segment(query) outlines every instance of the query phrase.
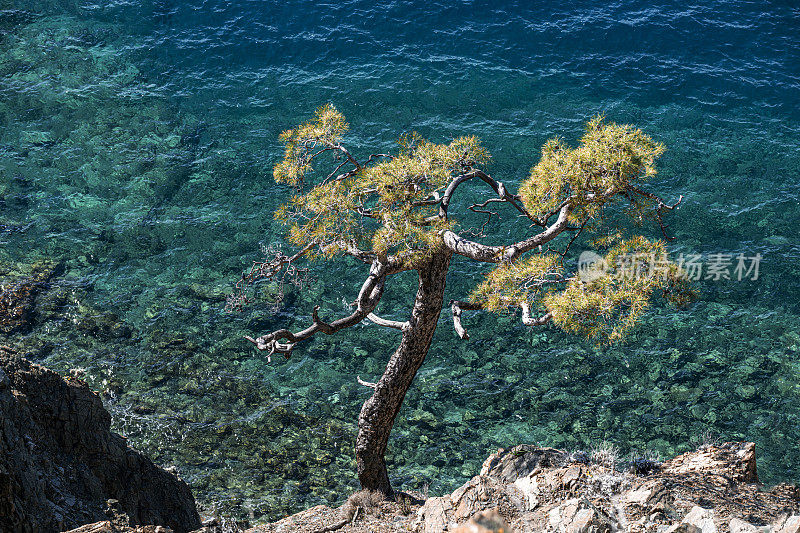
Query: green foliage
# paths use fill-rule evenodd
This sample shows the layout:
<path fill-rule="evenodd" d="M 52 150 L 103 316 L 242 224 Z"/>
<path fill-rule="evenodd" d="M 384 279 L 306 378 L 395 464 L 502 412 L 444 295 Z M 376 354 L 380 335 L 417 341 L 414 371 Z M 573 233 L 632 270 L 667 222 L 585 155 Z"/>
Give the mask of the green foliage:
<path fill-rule="evenodd" d="M 516 262 L 504 262 L 487 274 L 485 278 L 470 295 L 470 300 L 483 303 L 484 309 L 495 312 L 502 312 L 512 307 L 518 307 L 522 304 L 529 304 L 535 302 L 549 284 L 557 283 L 563 277 L 563 270 L 557 254 L 533 255 Z"/>
<path fill-rule="evenodd" d="M 293 129 L 282 132 L 280 139 L 285 145 L 284 159 L 274 167 L 274 176 L 277 182 L 284 182 L 294 186 L 301 185 L 305 175 L 314 169 L 311 164 L 314 157 L 314 151 L 335 146 L 349 127 L 342 114 L 332 104 L 326 104 L 316 110 L 314 119 Z"/>
<path fill-rule="evenodd" d="M 552 139 L 543 146 L 541 159 L 521 185 L 519 197 L 531 216 L 544 224 L 563 207 L 568 205 L 570 230 L 560 237 L 562 246 L 567 249 L 578 235 L 595 233 L 595 245 L 610 249 L 604 258 L 605 270 L 596 272 L 588 279 L 578 273 L 566 273 L 563 264 L 564 252 L 552 246 L 513 261 L 499 263 L 475 288 L 469 298 L 491 312 L 503 312 L 526 305 L 551 314 L 553 323 L 566 331 L 601 340 L 615 341 L 630 330 L 650 304 L 651 297 L 657 289 L 673 303 L 686 304 L 693 296 L 678 266 L 667 259 L 665 243 L 636 236 L 625 240 L 620 222 L 609 224 L 606 210 L 623 204 L 618 210 L 636 224 L 659 206 L 659 199 L 638 188 L 656 173 L 655 162 L 665 148 L 634 127 L 609 123 L 598 115 L 589 122 L 577 148 L 569 148 L 560 139 Z M 440 196 L 453 178 L 489 161 L 489 155 L 475 137 L 462 137 L 445 144 L 433 143 L 414 134 L 401 137 L 397 155 L 372 157 L 362 167 L 340 143 L 349 126 L 332 104 L 319 107 L 313 120 L 281 134 L 286 147 L 283 160 L 274 167 L 275 180 L 294 186 L 296 193 L 275 215 L 288 226 L 290 242 L 300 247 L 314 246 L 313 253 L 328 258 L 354 247 L 381 255 L 391 255 L 412 267 L 442 247 L 441 231 L 455 228 L 454 220 L 437 216 Z M 327 153 L 333 155 L 334 173 L 314 179 L 313 161 Z M 349 164 L 352 169 L 334 175 Z"/>
<path fill-rule="evenodd" d="M 693 295 L 687 283 L 685 273 L 673 262 L 668 259 L 665 244 L 661 241 L 652 241 L 642 237 L 635 237 L 613 246 L 601 261 L 596 262 L 592 269 L 570 279 L 563 290 L 550 292 L 543 297 L 543 305 L 553 314 L 553 323 L 566 331 L 605 341 L 615 341 L 621 339 L 637 322 L 649 305 L 654 291 L 661 289 L 668 300 L 678 305 L 688 304 Z"/>
<path fill-rule="evenodd" d="M 312 172 L 312 162 L 326 147 L 341 157 L 338 144 L 347 127 L 343 117 L 332 105 L 326 105 L 317 110 L 315 120 L 281 134 L 286 146 L 284 159 L 274 167 L 275 180 L 296 186 L 299 192 L 276 212 L 276 218 L 289 225 L 289 240 L 300 247 L 316 241 L 326 258 L 338 254 L 348 245 L 369 249 L 379 254 L 395 253 L 412 261 L 424 257 L 441 245 L 440 231 L 452 224 L 435 216 L 439 208 L 430 200 L 441 193 L 454 176 L 476 164 L 488 161 L 489 155 L 475 137 L 461 137 L 447 144 L 432 143 L 414 134 L 402 137 L 398 154 L 339 177 L 329 177 L 303 191 L 304 178 Z"/>
<path fill-rule="evenodd" d="M 589 122 L 577 148 L 569 148 L 559 139 L 551 139 L 544 145 L 539 163 L 532 168 L 529 178 L 522 183 L 519 192 L 525 206 L 532 215 L 541 218 L 557 210 L 568 197 L 572 205 L 570 221 L 579 224 L 597 215 L 605 204 L 632 185 L 639 185 L 656 174 L 655 161 L 665 150 L 663 145 L 655 142 L 640 130 L 627 125 L 608 124 L 603 117 L 597 116 Z"/>

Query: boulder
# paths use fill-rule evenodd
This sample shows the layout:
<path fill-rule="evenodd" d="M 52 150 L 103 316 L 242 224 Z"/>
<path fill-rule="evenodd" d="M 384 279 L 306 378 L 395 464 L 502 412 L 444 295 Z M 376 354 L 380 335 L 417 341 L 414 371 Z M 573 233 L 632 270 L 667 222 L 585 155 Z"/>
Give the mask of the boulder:
<path fill-rule="evenodd" d="M 784 516 L 773 525 L 773 529 L 774 533 L 800 533 L 800 515 L 791 515 L 789 516 Z"/>
<path fill-rule="evenodd" d="M 768 527 L 759 527 L 752 524 L 737 517 L 732 517 L 729 522 L 729 528 L 731 533 L 765 533 L 772 530 Z"/>
<path fill-rule="evenodd" d="M 511 527 L 505 522 L 496 509 L 492 509 L 475 514 L 464 524 L 456 528 L 452 533 L 511 533 Z"/>
<path fill-rule="evenodd" d="M 200 528 L 200 520 L 189 487 L 176 476 L 156 466 L 144 455 L 128 446 L 124 438 L 110 431 L 111 419 L 100 398 L 82 381 L 76 378 L 63 379 L 56 373 L 29 362 L 7 347 L 0 348 L 0 531 L 60 531 L 107 520 L 112 509 L 125 515 L 130 525 L 168 526 L 178 533 Z"/>
<path fill-rule="evenodd" d="M 518 479 L 547 468 L 564 465 L 568 456 L 565 452 L 550 448 L 541 448 L 530 445 L 519 445 L 508 449 L 499 449 L 497 453 L 490 455 L 482 465 L 481 475 L 492 477 L 506 483 L 513 483 Z"/>
<path fill-rule="evenodd" d="M 550 510 L 548 515 L 550 528 L 561 533 L 605 533 L 618 530 L 619 526 L 609 517 L 608 513 L 598 508 L 585 498 L 573 498 Z"/>
<path fill-rule="evenodd" d="M 682 523 L 691 525 L 695 527 L 703 533 L 717 533 L 717 528 L 714 519 L 714 509 L 708 509 L 698 506 L 694 506 L 684 518 Z"/>
<path fill-rule="evenodd" d="M 494 478 L 480 475 L 474 477 L 468 482 L 450 495 L 436 498 L 429 498 L 417 513 L 416 529 L 421 532 L 428 533 L 436 533 L 454 528 L 480 513 L 491 510 L 498 514 L 502 519 L 510 522 L 521 514 L 526 508 L 525 497 L 514 485 L 505 484 Z"/>
<path fill-rule="evenodd" d="M 728 442 L 717 446 L 706 446 L 694 452 L 690 452 L 676 457 L 662 465 L 662 473 L 667 474 L 681 475 L 690 474 L 711 474 L 724 476 L 734 482 L 751 483 L 757 483 L 758 479 L 756 465 L 755 444 L 751 442 Z"/>

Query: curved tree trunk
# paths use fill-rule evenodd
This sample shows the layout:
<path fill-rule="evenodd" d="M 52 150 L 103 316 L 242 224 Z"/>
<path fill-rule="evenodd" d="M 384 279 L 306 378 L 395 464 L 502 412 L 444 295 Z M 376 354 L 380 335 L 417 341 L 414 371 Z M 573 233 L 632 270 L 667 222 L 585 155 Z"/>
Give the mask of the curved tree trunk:
<path fill-rule="evenodd" d="M 384 374 L 376 384 L 373 395 L 364 403 L 359 418 L 359 428 L 355 451 L 358 477 L 362 488 L 379 491 L 387 495 L 392 493 L 384 457 L 390 433 L 407 391 L 428 352 L 442 307 L 447 272 L 452 254 L 448 251 L 436 254 L 426 265 L 419 268 L 419 285 L 408 327 L 404 330 L 400 344 L 388 363 Z"/>

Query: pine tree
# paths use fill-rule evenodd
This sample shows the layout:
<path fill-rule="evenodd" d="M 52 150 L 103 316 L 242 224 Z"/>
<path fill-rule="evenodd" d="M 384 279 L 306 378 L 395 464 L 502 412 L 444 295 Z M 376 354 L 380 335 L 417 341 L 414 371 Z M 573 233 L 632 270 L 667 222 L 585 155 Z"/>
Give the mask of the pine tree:
<path fill-rule="evenodd" d="M 320 107 L 311 121 L 281 133 L 286 152 L 273 170 L 276 181 L 290 186 L 295 193 L 274 215 L 288 228 L 288 241 L 298 250 L 291 256 L 278 251 L 243 274 L 240 289 L 259 280 L 302 280 L 309 267 L 301 263 L 350 256 L 369 269 L 350 314 L 327 323 L 314 308 L 309 327 L 297 332 L 281 329 L 249 340 L 260 350 L 289 356 L 296 345 L 320 332 L 330 335 L 366 320 L 402 331 L 400 342 L 377 383 L 360 382 L 374 390 L 360 411 L 355 449 L 358 478 L 363 488 L 392 494 L 384 456 L 393 423 L 416 373 L 425 360 L 443 305 L 446 278 L 453 255 L 494 266 L 463 301 L 450 301 L 454 327 L 460 338 L 469 338 L 460 320 L 465 309 L 504 313 L 520 311 L 522 323 L 531 327 L 551 324 L 568 332 L 605 342 L 618 341 L 637 323 L 657 292 L 679 306 L 688 302 L 693 295 L 680 268 L 668 259 L 665 240 L 652 240 L 630 231 L 650 218 L 664 228 L 662 214 L 677 207 L 643 188 L 656 171 L 655 163 L 665 148 L 638 129 L 607 122 L 602 116 L 590 120 L 577 148 L 553 138 L 543 146 L 540 159 L 514 193 L 483 170 L 490 158 L 476 137 L 460 137 L 446 144 L 435 144 L 415 134 L 400 137 L 397 154 L 373 154 L 360 161 L 344 144 L 348 122 L 331 104 Z M 490 245 L 482 235 L 469 238 L 449 209 L 454 196 L 467 193 L 468 211 L 488 217 L 485 226 L 500 218 L 490 207 L 507 206 L 519 223 L 519 237 L 511 242 Z M 416 270 L 418 290 L 406 321 L 383 319 L 374 313 L 386 286 L 396 274 Z M 573 269 L 567 254 L 577 241 L 605 252 Z M 462 186 L 469 181 L 480 182 L 486 194 Z M 228 303 L 237 308 L 248 299 L 240 294 Z"/>

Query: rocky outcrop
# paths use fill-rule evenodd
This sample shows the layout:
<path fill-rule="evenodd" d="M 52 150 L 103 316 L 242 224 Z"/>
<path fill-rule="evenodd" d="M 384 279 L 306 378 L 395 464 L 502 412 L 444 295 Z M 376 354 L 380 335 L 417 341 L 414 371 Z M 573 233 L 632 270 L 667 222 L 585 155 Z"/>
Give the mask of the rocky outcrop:
<path fill-rule="evenodd" d="M 73 378 L 62 379 L 58 374 L 29 362 L 7 347 L 0 347 L 0 491 L 0 531 L 60 531 L 107 519 L 112 513 L 117 521 L 121 519 L 131 525 L 167 526 L 178 532 L 200 528 L 200 521 L 191 492 L 185 482 L 156 466 L 142 454 L 129 447 L 124 438 L 110 431 L 111 420 L 99 397 L 81 380 Z"/>
<path fill-rule="evenodd" d="M 394 502 L 364 504 L 365 498 L 353 499 L 339 509 L 319 506 L 272 524 L 256 527 L 248 532 L 338 531 L 350 533 L 371 533 L 395 531 L 415 531 L 419 533 L 516 533 L 535 532 L 564 533 L 648 532 L 660 533 L 800 533 L 800 493 L 796 487 L 783 484 L 766 491 L 758 482 L 754 443 L 726 443 L 705 447 L 663 463 L 641 458 L 621 465 L 608 449 L 591 454 L 579 453 L 568 454 L 558 450 L 524 445 L 500 450 L 485 461 L 480 473 L 451 494 L 402 505 L 404 494 Z M 358 514 L 353 509 L 373 509 Z"/>
<path fill-rule="evenodd" d="M 598 464 L 587 454 L 569 455 L 558 450 L 519 446 L 493 454 L 484 463 L 481 473 L 450 495 L 429 499 L 417 512 L 416 531 L 428 533 L 454 530 L 477 514 L 491 509 L 510 525 L 506 531 L 526 532 L 541 531 L 569 533 L 626 531 L 664 533 L 770 532 L 800 531 L 800 495 L 795 487 L 782 484 L 766 492 L 758 483 L 754 443 L 726 443 L 716 446 L 707 446 L 662 464 L 653 464 L 640 476 L 642 465 L 633 463 L 629 470 L 621 471 L 607 464 Z"/>

